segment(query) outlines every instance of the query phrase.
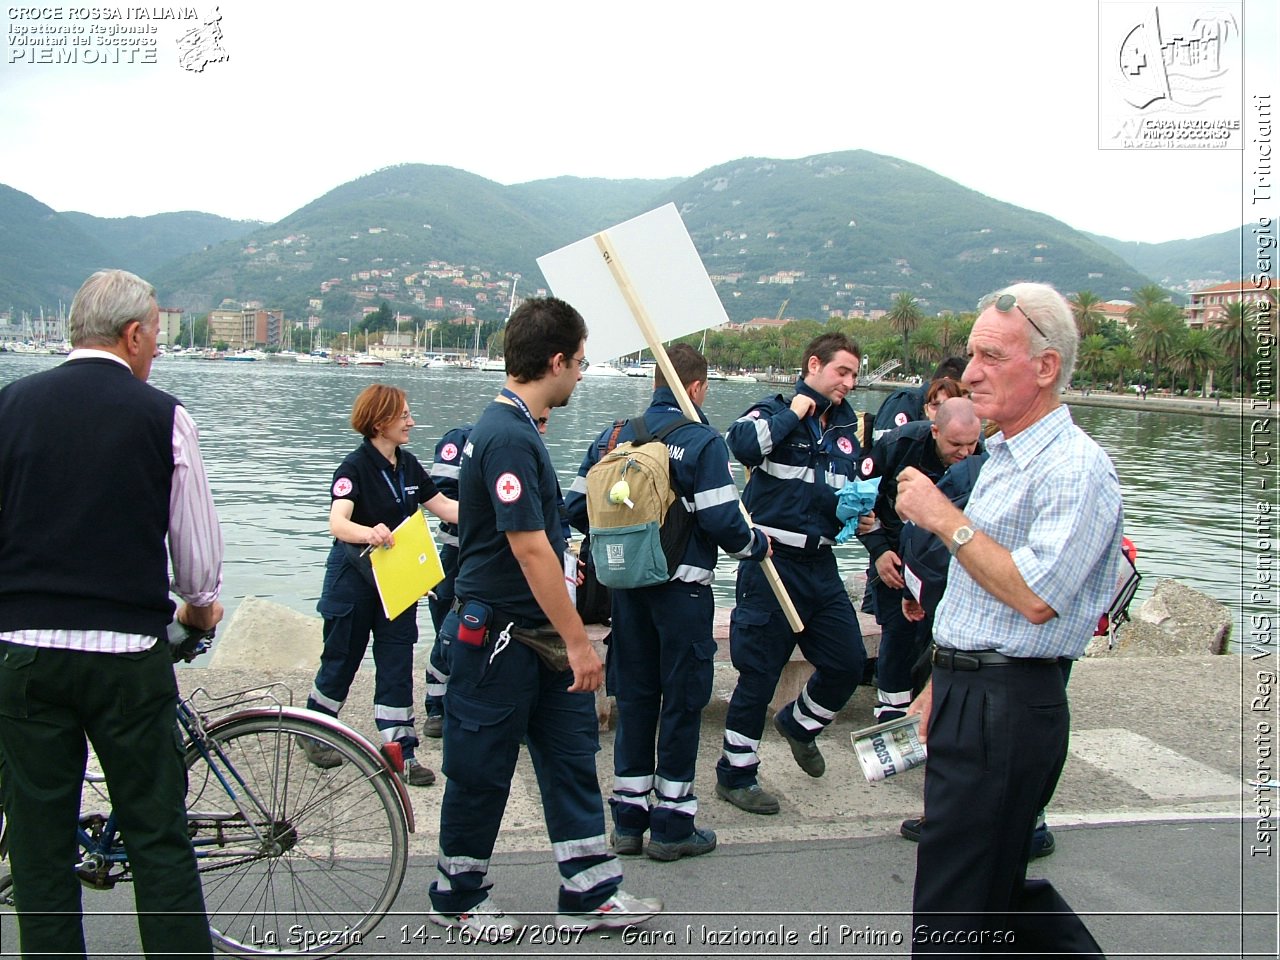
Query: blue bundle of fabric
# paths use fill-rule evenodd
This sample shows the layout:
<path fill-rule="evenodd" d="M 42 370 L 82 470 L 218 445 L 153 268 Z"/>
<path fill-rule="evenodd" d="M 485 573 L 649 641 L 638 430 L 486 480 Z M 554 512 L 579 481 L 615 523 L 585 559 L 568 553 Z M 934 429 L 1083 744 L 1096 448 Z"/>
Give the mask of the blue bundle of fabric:
<path fill-rule="evenodd" d="M 838 519 L 844 522 L 844 526 L 836 537 L 836 542 L 841 545 L 854 537 L 859 517 L 871 512 L 877 499 L 880 477 L 867 480 L 856 479 L 848 481 L 840 492 L 837 499 L 836 515 Z"/>

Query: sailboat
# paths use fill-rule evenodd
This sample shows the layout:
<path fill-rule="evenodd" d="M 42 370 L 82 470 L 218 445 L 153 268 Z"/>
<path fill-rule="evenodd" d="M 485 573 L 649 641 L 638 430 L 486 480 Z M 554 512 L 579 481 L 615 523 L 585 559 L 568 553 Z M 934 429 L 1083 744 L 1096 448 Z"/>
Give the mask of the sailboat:
<path fill-rule="evenodd" d="M 326 365 L 334 362 L 327 352 L 322 349 L 322 331 L 319 327 L 313 332 L 311 349 L 309 353 L 295 355 L 295 362 L 313 365 Z"/>

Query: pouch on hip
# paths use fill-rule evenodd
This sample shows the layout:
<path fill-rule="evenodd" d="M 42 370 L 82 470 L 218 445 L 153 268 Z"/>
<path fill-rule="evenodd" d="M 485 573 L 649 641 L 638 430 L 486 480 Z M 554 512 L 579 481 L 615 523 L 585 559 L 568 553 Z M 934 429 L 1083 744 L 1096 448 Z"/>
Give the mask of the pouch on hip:
<path fill-rule="evenodd" d="M 459 617 L 458 640 L 462 643 L 479 648 L 484 645 L 492 615 L 492 608 L 482 602 L 475 600 L 468 600 L 460 606 Z"/>

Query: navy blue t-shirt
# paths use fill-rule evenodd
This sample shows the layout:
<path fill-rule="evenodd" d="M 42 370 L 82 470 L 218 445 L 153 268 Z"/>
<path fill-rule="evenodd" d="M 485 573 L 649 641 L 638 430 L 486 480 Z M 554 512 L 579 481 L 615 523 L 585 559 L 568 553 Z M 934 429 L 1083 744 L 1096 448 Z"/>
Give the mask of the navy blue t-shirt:
<path fill-rule="evenodd" d="M 481 414 L 463 450 L 459 481 L 459 569 L 455 593 L 462 600 L 479 600 L 519 620 L 518 626 L 536 626 L 547 622 L 510 548 L 506 531 L 543 531 L 562 564 L 565 544 L 560 511 L 560 486 L 549 454 L 537 429 L 524 413 L 511 404 L 495 401 Z"/>
<path fill-rule="evenodd" d="M 335 471 L 330 490 L 332 500 L 343 499 L 353 501 L 352 521 L 367 526 L 383 523 L 392 530 L 403 520 L 438 493 L 436 486 L 414 455 L 402 447 L 397 447 L 397 465 L 394 470 L 386 459 L 368 439 L 348 455 Z"/>

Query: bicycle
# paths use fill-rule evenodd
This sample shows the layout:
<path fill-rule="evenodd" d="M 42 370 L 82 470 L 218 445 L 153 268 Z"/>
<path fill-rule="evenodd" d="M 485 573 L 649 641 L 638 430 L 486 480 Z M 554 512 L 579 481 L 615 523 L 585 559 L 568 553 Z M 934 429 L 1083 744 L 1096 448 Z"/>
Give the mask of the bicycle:
<path fill-rule="evenodd" d="M 213 941 L 220 950 L 239 956 L 280 955 L 324 957 L 361 943 L 388 912 L 402 884 L 407 865 L 408 833 L 414 830 L 412 804 L 392 761 L 360 734 L 334 718 L 292 706 L 292 693 L 279 683 L 216 697 L 200 687 L 179 701 L 177 713 L 188 773 L 187 825 L 201 877 Z M 83 801 L 76 837 L 81 860 L 71 867 L 85 886 L 103 891 L 133 879 L 128 854 L 113 812 L 89 810 Z M 175 624 L 168 638 L 176 660 L 189 661 L 208 649 L 213 633 L 193 633 Z M 338 751 L 342 764 L 323 769 L 308 762 L 298 744 L 306 738 Z M 86 773 L 86 802 L 92 795 L 108 803 L 101 774 Z M 12 880 L 7 872 L 0 879 L 0 902 L 13 906 Z M 7 825 L 0 817 L 0 857 L 7 855 Z"/>

